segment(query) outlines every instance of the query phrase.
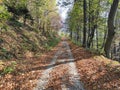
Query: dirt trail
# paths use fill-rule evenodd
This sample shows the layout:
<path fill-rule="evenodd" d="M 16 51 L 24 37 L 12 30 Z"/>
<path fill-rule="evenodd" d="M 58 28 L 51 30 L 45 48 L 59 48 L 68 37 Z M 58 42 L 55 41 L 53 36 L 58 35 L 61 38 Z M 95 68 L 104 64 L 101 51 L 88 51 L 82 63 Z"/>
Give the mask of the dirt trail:
<path fill-rule="evenodd" d="M 51 61 L 50 65 L 46 67 L 49 67 L 44 71 L 43 72 L 41 78 L 38 80 L 37 87 L 33 89 L 35 90 L 84 90 L 82 82 L 80 81 L 80 77 L 77 70 L 76 66 L 74 62 L 74 58 L 73 57 L 69 46 L 67 42 L 66 41 L 62 41 L 61 47 L 60 47 Z"/>

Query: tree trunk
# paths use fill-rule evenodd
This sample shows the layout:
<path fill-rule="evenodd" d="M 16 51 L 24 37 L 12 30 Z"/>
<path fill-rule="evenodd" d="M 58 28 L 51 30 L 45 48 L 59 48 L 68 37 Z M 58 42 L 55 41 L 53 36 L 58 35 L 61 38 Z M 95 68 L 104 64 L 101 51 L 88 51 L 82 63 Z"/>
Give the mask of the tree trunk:
<path fill-rule="evenodd" d="M 92 44 L 93 43 L 93 47 L 94 47 L 94 43 L 93 43 L 93 40 L 95 35 L 95 30 L 97 30 L 98 27 L 99 9 L 100 8 L 100 0 L 98 1 L 98 4 L 96 10 L 91 10 L 92 5 L 89 0 L 89 11 L 90 13 L 89 13 L 89 32 L 88 33 L 87 47 L 90 48 Z M 97 31 L 96 32 L 97 32 Z"/>
<path fill-rule="evenodd" d="M 98 29 L 96 27 L 96 45 L 97 51 L 99 49 L 99 45 L 98 40 L 99 42 L 98 33 Z"/>
<path fill-rule="evenodd" d="M 105 53 L 108 58 L 110 58 L 110 50 L 113 38 L 114 38 L 115 32 L 114 22 L 115 16 L 118 6 L 119 0 L 114 0 L 112 5 L 111 6 L 110 12 L 108 18 L 108 33 L 107 38 L 104 49 Z"/>
<path fill-rule="evenodd" d="M 70 37 L 72 41 L 72 29 L 70 32 Z"/>
<path fill-rule="evenodd" d="M 94 36 L 95 32 L 95 31 L 97 27 L 98 26 L 94 25 L 91 30 L 92 30 L 90 36 L 88 43 L 88 48 L 90 48 L 93 41 Z"/>
<path fill-rule="evenodd" d="M 83 5 L 84 17 L 84 22 L 83 35 L 83 45 L 81 46 L 86 47 L 86 37 L 87 25 L 87 4 L 86 0 L 84 0 Z"/>
<path fill-rule="evenodd" d="M 105 25 L 104 27 L 105 29 L 103 30 L 105 30 L 104 35 L 103 41 L 102 45 L 100 49 L 103 49 L 105 47 L 105 43 L 107 35 L 107 31 L 105 27 Z"/>
<path fill-rule="evenodd" d="M 87 47 L 88 49 L 88 44 L 90 36 L 91 26 L 91 0 L 89 0 L 89 5 L 88 3 L 89 7 L 89 12 L 88 19 L 89 17 L 88 22 L 88 32 L 87 43 Z"/>

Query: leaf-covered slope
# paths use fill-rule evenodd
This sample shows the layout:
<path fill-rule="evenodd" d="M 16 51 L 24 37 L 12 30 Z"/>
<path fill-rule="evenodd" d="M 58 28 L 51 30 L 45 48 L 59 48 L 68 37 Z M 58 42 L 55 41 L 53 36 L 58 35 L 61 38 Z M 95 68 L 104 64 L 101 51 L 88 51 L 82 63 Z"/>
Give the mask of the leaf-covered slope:
<path fill-rule="evenodd" d="M 31 56 L 39 54 L 45 51 L 48 46 L 48 41 L 54 37 L 55 37 L 54 34 L 51 38 L 51 36 L 43 36 L 39 30 L 37 30 L 34 28 L 27 25 L 23 25 L 23 24 L 16 21 L 17 22 L 13 21 L 15 22 L 9 22 L 6 24 L 6 28 L 1 30 L 0 35 L 0 59 L 4 59 L 8 58 L 7 59 L 15 57 L 15 58 L 26 57 L 33 57 Z"/>

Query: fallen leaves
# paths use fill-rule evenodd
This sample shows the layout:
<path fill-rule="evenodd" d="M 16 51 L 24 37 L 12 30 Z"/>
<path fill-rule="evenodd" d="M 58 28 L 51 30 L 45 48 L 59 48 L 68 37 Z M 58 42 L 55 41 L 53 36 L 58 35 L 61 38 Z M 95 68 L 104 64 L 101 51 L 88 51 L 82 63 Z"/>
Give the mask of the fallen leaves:
<path fill-rule="evenodd" d="M 74 56 L 76 60 L 76 64 L 78 69 L 78 71 L 80 75 L 81 80 L 84 84 L 84 86 L 86 89 L 87 90 L 120 90 L 120 73 L 119 69 L 116 73 L 117 68 L 114 67 L 120 65 L 120 63 L 108 59 L 103 56 L 96 56 L 88 51 L 82 48 L 71 43 L 70 44 L 72 50 L 73 56 Z"/>
<path fill-rule="evenodd" d="M 34 87 L 36 87 L 36 84 L 41 75 L 42 71 L 46 69 L 46 68 L 50 63 L 52 59 L 58 48 L 59 47 L 60 47 L 60 44 L 58 44 L 58 46 L 57 46 L 50 51 L 42 55 L 41 57 L 37 58 L 30 58 L 26 60 L 25 59 L 23 60 L 19 60 L 21 61 L 16 60 L 17 64 L 16 65 L 15 71 L 14 72 L 10 74 L 6 74 L 2 76 L 0 76 L 0 90 L 33 90 Z M 8 65 L 12 62 L 11 61 L 7 61 L 3 64 Z"/>
<path fill-rule="evenodd" d="M 119 63 L 108 59 L 102 56 L 96 56 L 92 53 L 86 50 L 71 43 L 70 42 L 70 46 L 74 57 L 76 61 L 76 65 L 78 70 L 79 75 L 80 73 L 80 78 L 83 83 L 86 90 L 120 90 L 120 76 Z M 15 72 L 11 74 L 7 74 L 3 76 L 0 77 L 0 90 L 32 90 L 36 85 L 37 81 L 40 77 L 41 76 L 41 72 L 46 69 L 58 48 L 62 46 L 61 45 L 60 43 L 58 46 L 51 51 L 43 55 L 38 59 L 33 58 L 28 60 L 18 61 L 17 60 L 16 72 Z M 56 62 L 60 65 L 56 65 L 52 72 L 50 74 L 51 77 L 47 86 L 46 85 L 46 89 L 53 90 L 61 90 L 61 85 L 64 84 L 70 84 L 70 76 L 67 74 L 68 68 L 65 64 L 60 63 L 63 58 L 68 57 L 68 55 L 62 54 L 58 58 L 60 61 L 58 62 Z M 6 63 L 2 63 L 1 65 L 5 64 Z M 72 81 L 71 84 L 73 84 Z M 65 53 L 67 52 L 62 52 Z M 60 67 L 57 67 L 58 66 Z"/>
<path fill-rule="evenodd" d="M 51 73 L 50 74 L 49 82 L 48 83 L 46 87 L 47 88 L 53 87 L 52 88 L 52 90 L 61 90 L 61 85 L 64 84 L 68 83 L 69 82 L 69 77 L 67 73 L 68 69 L 68 66 L 67 66 L 63 64 L 62 64 L 60 65 L 59 65 L 53 69 Z M 67 78 L 68 80 L 66 80 Z"/>

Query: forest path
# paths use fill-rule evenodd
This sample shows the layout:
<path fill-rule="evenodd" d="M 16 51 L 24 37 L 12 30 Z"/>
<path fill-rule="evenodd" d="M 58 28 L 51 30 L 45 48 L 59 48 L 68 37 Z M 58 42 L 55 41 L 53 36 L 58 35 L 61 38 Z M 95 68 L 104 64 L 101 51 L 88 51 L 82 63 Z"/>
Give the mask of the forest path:
<path fill-rule="evenodd" d="M 84 90 L 83 85 L 80 80 L 80 76 L 79 75 L 75 64 L 74 59 L 71 52 L 70 48 L 67 42 L 62 40 L 61 45 L 53 58 L 49 66 L 47 66 L 47 69 L 43 71 L 41 78 L 38 80 L 37 87 L 33 89 L 35 90 Z"/>

